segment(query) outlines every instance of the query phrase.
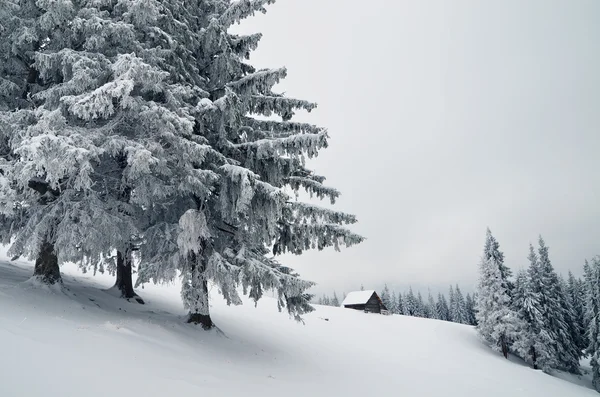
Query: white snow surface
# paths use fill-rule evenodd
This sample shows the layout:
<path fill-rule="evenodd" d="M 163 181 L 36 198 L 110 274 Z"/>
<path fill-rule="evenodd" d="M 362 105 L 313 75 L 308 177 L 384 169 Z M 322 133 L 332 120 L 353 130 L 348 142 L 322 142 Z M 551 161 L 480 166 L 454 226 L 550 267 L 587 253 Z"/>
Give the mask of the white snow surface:
<path fill-rule="evenodd" d="M 229 307 L 212 291 L 212 315 L 221 330 L 207 332 L 185 323 L 178 285 L 165 287 L 149 286 L 138 291 L 148 304 L 130 303 L 116 297 L 113 290 L 105 290 L 113 284 L 112 276 L 80 274 L 73 265 L 63 267 L 64 289 L 44 287 L 28 280 L 33 268 L 30 263 L 1 260 L 0 268 L 0 397 L 99 396 L 250 396 L 277 397 L 393 395 L 407 396 L 486 397 L 559 397 L 596 396 L 587 378 L 581 379 L 565 374 L 553 377 L 532 369 L 515 360 L 506 360 L 481 343 L 472 327 L 439 321 L 392 315 L 368 314 L 350 309 L 316 306 L 317 310 L 306 316 L 304 325 L 278 312 L 273 298 L 263 298 L 256 307 L 246 300 L 243 306 Z"/>
<path fill-rule="evenodd" d="M 342 304 L 343 305 L 348 305 L 365 304 L 371 297 L 375 291 L 373 290 L 366 290 L 362 291 L 355 291 L 348 293 Z"/>

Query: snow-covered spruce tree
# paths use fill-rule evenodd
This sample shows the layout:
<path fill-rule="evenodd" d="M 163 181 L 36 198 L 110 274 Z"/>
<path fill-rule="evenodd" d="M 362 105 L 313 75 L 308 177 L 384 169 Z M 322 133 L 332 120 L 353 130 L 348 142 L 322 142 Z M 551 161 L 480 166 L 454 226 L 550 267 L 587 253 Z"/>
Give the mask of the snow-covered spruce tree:
<path fill-rule="evenodd" d="M 13 191 L 10 180 L 7 175 L 16 156 L 12 149 L 11 140 L 7 123 L 7 116 L 16 111 L 32 107 L 31 96 L 38 88 L 38 74 L 33 65 L 34 61 L 33 54 L 40 45 L 39 38 L 44 36 L 44 32 L 35 25 L 40 13 L 33 1 L 25 1 L 19 2 L 5 1 L 0 4 L 0 155 L 0 217 L 2 233 L 2 241 L 5 245 L 10 242 L 15 230 L 22 227 L 27 215 L 26 207 L 17 198 Z M 51 250 L 45 261 L 37 261 L 35 267 L 34 274 L 44 281 L 53 284 L 61 281 L 60 273 L 55 256 Z M 44 189 L 36 184 L 31 187 L 36 187 Z"/>
<path fill-rule="evenodd" d="M 399 314 L 398 311 L 398 299 L 395 291 L 392 291 L 390 301 L 390 307 L 388 308 L 391 314 Z"/>
<path fill-rule="evenodd" d="M 421 294 L 420 291 L 417 294 L 415 316 L 417 317 L 428 318 L 428 315 L 426 306 Z"/>
<path fill-rule="evenodd" d="M 486 231 L 486 241 L 484 251 L 484 258 L 492 260 L 498 264 L 502 282 L 510 297 L 511 296 L 511 292 L 514 286 L 511 280 L 512 274 L 511 269 L 504 264 L 504 254 L 499 249 L 499 243 L 492 234 L 489 228 Z"/>
<path fill-rule="evenodd" d="M 382 289 L 380 297 L 382 302 L 387 309 L 390 310 L 391 306 L 391 299 L 392 299 L 390 291 L 387 285 L 388 284 L 385 284 L 383 289 Z"/>
<path fill-rule="evenodd" d="M 70 260 L 95 264 L 113 248 L 118 248 L 135 233 L 131 208 L 119 200 L 119 170 L 114 169 L 116 159 L 105 145 L 120 125 L 90 122 L 90 116 L 104 105 L 97 103 L 95 109 L 71 106 L 65 102 L 100 84 L 111 70 L 111 61 L 106 59 L 98 48 L 91 50 L 85 46 L 87 39 L 94 39 L 89 15 L 84 19 L 89 10 L 82 5 L 68 1 L 48 2 L 22 0 L 14 10 L 14 20 L 19 21 L 9 40 L 13 45 L 8 56 L 9 74 L 2 71 L 2 77 L 12 81 L 22 91 L 17 106 L 11 106 L 0 114 L 0 138 L 4 143 L 3 181 L 0 191 L 0 201 L 3 213 L 11 223 L 12 246 L 9 251 L 14 257 L 25 255 L 36 260 L 34 275 L 46 283 L 60 282 L 59 262 Z M 128 35 L 120 42 L 114 41 L 104 45 L 104 49 L 121 44 L 130 50 L 137 44 Z M 107 21 L 105 28 L 109 30 L 120 27 Z M 73 47 L 82 47 L 80 52 L 72 51 Z"/>
<path fill-rule="evenodd" d="M 337 295 L 335 291 L 334 290 L 333 296 L 331 302 L 331 306 L 338 307 L 340 306 L 340 302 Z"/>
<path fill-rule="evenodd" d="M 475 301 L 472 296 L 468 293 L 465 300 L 465 305 L 466 317 L 467 321 L 466 324 L 471 325 L 477 325 L 476 318 L 475 305 Z"/>
<path fill-rule="evenodd" d="M 540 277 L 544 287 L 542 293 L 546 308 L 545 313 L 547 330 L 555 337 L 556 351 L 557 369 L 579 374 L 579 361 L 581 354 L 574 339 L 575 333 L 569 323 L 573 321 L 559 278 L 550 262 L 548 248 L 540 235 L 538 248 Z"/>
<path fill-rule="evenodd" d="M 517 338 L 515 334 L 519 328 L 519 319 L 510 306 L 510 298 L 506 281 L 501 270 L 503 263 L 503 255 L 499 250 L 499 245 L 488 229 L 484 251 L 479 267 L 479 280 L 477 288 L 477 329 L 481 338 L 488 343 L 496 350 L 501 352 L 507 359 L 511 343 Z"/>
<path fill-rule="evenodd" d="M 179 215 L 177 223 L 171 216 L 160 216 L 166 206 L 154 202 L 149 205 L 155 214 L 154 224 L 145 233 L 146 244 L 140 249 L 143 266 L 140 270 L 140 282 L 172 280 L 175 271 L 181 272 L 184 279 L 182 294 L 184 304 L 190 313 L 188 321 L 210 328 L 212 324 L 208 310 L 207 281 L 214 283 L 230 304 L 242 303 L 235 288 L 240 284 L 253 300 L 258 301 L 266 288 L 278 291 L 280 307 L 286 307 L 295 318 L 311 310 L 305 290 L 312 284 L 303 280 L 268 255 L 267 248 L 275 256 L 287 253 L 302 254 L 305 250 L 354 245 L 363 239 L 341 226 L 356 222 L 355 217 L 295 200 L 286 193 L 286 188 L 298 192 L 301 188 L 320 198 L 329 198 L 332 204 L 339 195 L 338 191 L 323 184 L 325 178 L 305 168 L 305 160 L 314 156 L 327 145 L 327 131 L 312 125 L 290 121 L 296 109 L 312 110 L 315 105 L 306 101 L 288 98 L 273 91 L 273 86 L 286 76 L 286 69 L 256 70 L 243 61 L 257 45 L 260 35 L 239 36 L 228 33 L 228 27 L 257 11 L 264 11 L 263 5 L 273 1 L 203 1 L 201 7 L 166 5 L 167 15 L 200 16 L 209 24 L 200 26 L 193 20 L 188 21 L 189 29 L 185 28 L 184 52 L 195 60 L 194 68 L 176 76 L 194 85 L 194 91 L 190 93 L 193 105 L 186 108 L 193 122 L 191 134 L 188 141 L 217 154 L 210 162 L 185 163 L 197 174 L 192 185 L 186 182 L 175 190 L 180 197 L 191 196 L 195 206 L 180 205 L 167 211 Z M 281 120 L 262 120 L 254 116 L 279 116 Z"/>
<path fill-rule="evenodd" d="M 600 392 L 600 255 L 592 258 L 591 263 L 586 260 L 584 268 L 585 274 L 586 293 L 585 310 L 586 321 L 588 325 L 587 335 L 588 339 L 588 343 L 587 352 L 591 357 L 590 363 L 592 368 L 593 383 L 596 390 Z"/>
<path fill-rule="evenodd" d="M 436 305 L 440 320 L 449 321 L 451 321 L 451 317 L 449 307 L 446 299 L 444 295 L 440 293 L 438 293 L 438 299 Z"/>
<path fill-rule="evenodd" d="M 530 244 L 530 253 L 528 257 L 530 264 L 527 270 L 518 273 L 515 285 L 513 299 L 513 308 L 518 314 L 521 321 L 520 329 L 513 347 L 519 355 L 536 369 L 540 368 L 546 372 L 556 367 L 556 351 L 553 333 L 548 330 L 544 314 L 546 313 L 545 298 L 541 292 L 543 286 L 538 259 L 534 249 Z"/>
<path fill-rule="evenodd" d="M 457 284 L 454 291 L 454 301 L 452 307 L 452 315 L 453 321 L 459 323 L 463 324 L 467 324 L 467 315 L 465 305 L 465 301 L 461 291 Z"/>
<path fill-rule="evenodd" d="M 450 285 L 449 290 L 448 302 L 451 321 L 455 322 L 459 322 L 455 318 L 455 308 L 456 304 L 455 297 L 454 289 L 452 285 Z"/>
<path fill-rule="evenodd" d="M 418 311 L 417 306 L 417 300 L 413 292 L 412 287 L 409 287 L 409 291 L 405 294 L 404 301 L 405 315 L 414 316 L 416 316 Z"/>
<path fill-rule="evenodd" d="M 397 308 L 397 313 L 401 315 L 407 315 L 405 299 L 404 300 L 402 292 L 401 292 L 398 293 Z"/>
<path fill-rule="evenodd" d="M 433 297 L 430 290 L 429 292 L 428 290 L 428 300 L 427 304 L 429 312 L 430 312 L 430 318 L 435 319 L 440 319 L 440 315 L 439 315 L 437 307 Z"/>
<path fill-rule="evenodd" d="M 324 179 L 304 168 L 304 158 L 313 156 L 326 145 L 326 131 L 313 126 L 289 121 L 294 108 L 313 109 L 314 104 L 288 99 L 270 90 L 286 74 L 284 69 L 256 71 L 242 60 L 258 43 L 259 35 L 240 37 L 228 34 L 226 29 L 240 19 L 262 9 L 266 1 L 232 3 L 227 1 L 163 2 L 148 0 L 142 8 L 140 2 L 40 2 L 38 24 L 49 31 L 38 35 L 44 47 L 32 52 L 33 66 L 43 87 L 35 91 L 32 108 L 9 116 L 7 134 L 21 137 L 10 149 L 20 157 L 11 165 L 4 196 L 21 195 L 11 202 L 26 203 L 29 219 L 19 230 L 13 250 L 19 254 L 57 253 L 61 261 L 79 259 L 94 263 L 96 258 L 105 256 L 108 248 L 127 251 L 132 232 L 116 222 L 104 222 L 104 240 L 94 241 L 81 231 L 90 231 L 93 209 L 129 224 L 130 217 L 118 213 L 119 203 L 98 197 L 105 192 L 118 191 L 122 184 L 132 191 L 129 205 L 148 213 L 143 232 L 141 281 L 171 281 L 179 271 L 183 276 L 182 297 L 190 312 L 190 321 L 212 326 L 208 312 L 207 281 L 214 280 L 229 303 L 240 303 L 235 287 L 240 283 L 253 299 L 259 300 L 265 287 L 278 290 L 281 305 L 296 317 L 310 309 L 305 291 L 311 284 L 300 280 L 296 274 L 267 256 L 267 246 L 273 245 L 275 254 L 358 243 L 362 239 L 339 226 L 356 221 L 354 217 L 292 201 L 282 190 L 287 186 L 293 189 L 305 188 L 320 197 L 336 198 L 340 193 L 321 184 Z M 107 187 L 94 185 L 95 175 L 102 177 L 104 167 L 120 155 L 127 159 L 121 180 Z M 40 204 L 24 191 L 30 176 L 34 176 L 52 197 L 52 201 Z M 278 113 L 284 121 L 259 121 L 250 115 Z"/>
<path fill-rule="evenodd" d="M 585 320 L 585 289 L 582 282 L 574 277 L 571 271 L 569 271 L 568 280 L 568 284 L 566 288 L 567 294 L 567 298 L 569 305 L 573 308 L 574 324 L 578 330 L 579 334 L 577 337 L 577 344 L 580 351 L 584 351 L 587 346 L 587 342 Z"/>
<path fill-rule="evenodd" d="M 565 321 L 567 324 L 571 340 L 577 353 L 578 362 L 583 356 L 584 344 L 584 340 L 581 339 L 582 334 L 582 330 L 579 323 L 576 311 L 569 292 L 569 285 L 562 275 L 559 275 L 559 283 L 561 295 L 560 298 L 565 314 Z"/>

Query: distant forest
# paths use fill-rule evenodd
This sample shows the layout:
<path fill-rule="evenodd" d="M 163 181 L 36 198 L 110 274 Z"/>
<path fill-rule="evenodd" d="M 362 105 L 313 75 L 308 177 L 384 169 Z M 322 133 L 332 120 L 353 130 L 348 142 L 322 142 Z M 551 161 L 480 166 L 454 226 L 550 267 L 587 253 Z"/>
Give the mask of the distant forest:
<path fill-rule="evenodd" d="M 449 287 L 448 297 L 442 293 L 438 293 L 436 300 L 430 292 L 426 301 L 420 292 L 414 293 L 411 286 L 407 292 L 399 292 L 391 291 L 386 284 L 379 295 L 387 309 L 390 313 L 418 317 L 436 319 L 470 325 L 476 325 L 475 306 L 476 298 L 476 294 L 464 296 L 458 285 Z M 344 293 L 340 302 L 335 290 L 331 296 L 324 295 L 317 300 L 317 304 L 329 306 L 340 306 L 344 299 L 346 294 Z M 361 285 L 361 290 L 365 288 Z"/>

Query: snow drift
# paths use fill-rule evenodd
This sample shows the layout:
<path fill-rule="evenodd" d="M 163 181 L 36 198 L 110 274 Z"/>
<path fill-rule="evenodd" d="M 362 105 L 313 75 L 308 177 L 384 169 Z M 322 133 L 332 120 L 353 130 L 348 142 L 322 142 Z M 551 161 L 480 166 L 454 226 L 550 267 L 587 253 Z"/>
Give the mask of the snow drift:
<path fill-rule="evenodd" d="M 108 276 L 81 275 L 74 268 L 64 267 L 65 289 L 48 289 L 28 282 L 31 264 L 4 262 L 0 263 L 0 396 L 132 396 L 199 395 L 222 396 L 355 396 L 391 394 L 402 396 L 562 397 L 597 396 L 594 391 L 573 383 L 577 379 L 564 375 L 569 381 L 553 377 L 502 357 L 482 344 L 472 327 L 439 321 L 399 316 L 368 314 L 347 309 L 317 306 L 317 311 L 305 316 L 305 324 L 295 322 L 285 313 L 277 313 L 275 300 L 263 298 L 256 308 L 250 302 L 231 308 L 212 293 L 214 319 L 220 330 L 208 332 L 184 323 L 185 314 L 179 296 L 179 286 L 148 287 L 138 290 L 147 304 L 141 305 L 120 300 L 108 289 L 114 281 Z"/>

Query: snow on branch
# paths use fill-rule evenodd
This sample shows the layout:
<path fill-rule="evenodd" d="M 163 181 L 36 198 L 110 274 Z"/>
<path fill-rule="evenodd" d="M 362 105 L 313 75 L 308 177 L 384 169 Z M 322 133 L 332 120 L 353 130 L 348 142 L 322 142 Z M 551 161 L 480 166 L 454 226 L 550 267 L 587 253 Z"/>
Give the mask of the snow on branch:
<path fill-rule="evenodd" d="M 262 297 L 265 290 L 277 291 L 278 297 L 278 307 L 281 312 L 282 307 L 287 307 L 288 311 L 296 320 L 301 321 L 301 315 L 313 310 L 309 303 L 310 297 L 305 294 L 306 290 L 315 285 L 312 281 L 301 280 L 290 268 L 283 266 L 273 259 L 266 256 L 266 251 L 259 249 L 254 250 L 243 246 L 236 252 L 230 248 L 225 251 L 225 255 L 230 263 L 237 265 L 240 269 L 240 276 L 243 292 L 256 302 Z"/>
<path fill-rule="evenodd" d="M 360 236 L 337 224 L 325 223 L 303 223 L 299 224 L 285 223 L 280 224 L 282 229 L 280 237 L 274 245 L 273 250 L 273 254 L 278 255 L 288 253 L 299 255 L 308 250 L 313 249 L 323 250 L 324 248 L 333 246 L 336 251 L 339 251 L 342 245 L 348 247 L 358 244 L 364 241 L 364 237 Z"/>
<path fill-rule="evenodd" d="M 245 213 L 248 209 L 255 193 L 254 186 L 258 176 L 248 169 L 230 164 L 226 164 L 219 168 L 225 178 L 224 183 L 221 184 L 220 197 L 223 210 L 228 219 L 235 219 L 237 214 Z"/>
<path fill-rule="evenodd" d="M 199 254 L 202 249 L 202 242 L 211 237 L 211 235 L 208 229 L 207 220 L 205 214 L 201 211 L 190 209 L 183 214 L 179 220 L 179 225 L 180 231 L 177 238 L 177 243 L 182 257 L 187 257 L 190 253 Z"/>
<path fill-rule="evenodd" d="M 277 69 L 270 69 L 260 70 L 227 84 L 227 86 L 239 94 L 246 96 L 266 93 L 271 91 L 273 86 L 286 77 L 287 72 L 286 68 L 279 68 Z"/>
<path fill-rule="evenodd" d="M 310 158 L 316 157 L 319 150 L 328 146 L 327 141 L 327 132 L 324 131 L 318 134 L 298 134 L 283 138 L 269 139 L 261 139 L 257 141 L 243 143 L 234 145 L 237 148 L 244 148 L 253 151 L 258 159 L 268 159 L 283 156 L 302 156 L 305 154 Z"/>
<path fill-rule="evenodd" d="M 248 111 L 253 114 L 257 114 L 269 117 L 274 113 L 280 116 L 285 120 L 290 120 L 294 114 L 294 110 L 299 109 L 303 109 L 309 112 L 316 108 L 318 104 L 303 100 L 288 98 L 283 96 L 263 95 L 252 95 L 248 104 Z"/>
<path fill-rule="evenodd" d="M 71 113 L 84 120 L 91 120 L 101 118 L 107 118 L 115 113 L 114 100 L 119 101 L 121 107 L 126 108 L 134 103 L 128 100 L 135 87 L 139 86 L 145 91 L 159 91 L 161 83 L 167 77 L 168 73 L 157 70 L 132 54 L 121 54 L 111 66 L 113 80 L 90 92 L 78 95 L 65 96 L 61 100 L 68 106 Z"/>
<path fill-rule="evenodd" d="M 250 53 L 258 47 L 258 44 L 262 37 L 262 33 L 255 33 L 257 34 L 245 35 L 241 36 L 233 35 L 231 37 L 231 46 L 233 51 L 240 56 L 244 58 L 249 59 Z"/>
<path fill-rule="evenodd" d="M 276 0 L 238 0 L 229 6 L 229 8 L 220 16 L 220 23 L 227 27 L 239 22 L 247 17 L 252 16 L 257 12 L 266 13 L 265 5 L 273 4 Z"/>
<path fill-rule="evenodd" d="M 272 134 L 276 134 L 280 136 L 287 136 L 291 134 L 305 133 L 308 134 L 317 134 L 323 131 L 323 129 L 314 125 L 308 123 L 304 123 L 285 121 L 263 120 L 258 120 L 251 117 L 244 117 L 244 124 L 255 130 L 264 131 L 268 131 Z"/>
<path fill-rule="evenodd" d="M 312 223 L 321 223 L 344 224 L 353 224 L 357 222 L 357 218 L 354 215 L 332 210 L 314 205 L 301 202 L 291 202 L 287 205 L 290 212 L 289 217 L 296 219 L 296 223 L 304 222 L 308 220 Z"/>
<path fill-rule="evenodd" d="M 336 200 L 341 194 L 337 189 L 323 185 L 322 183 L 316 180 L 305 177 L 293 176 L 287 177 L 287 182 L 294 191 L 297 192 L 302 188 L 308 193 L 309 193 L 311 197 L 315 196 L 320 199 L 327 197 L 329 198 L 332 204 L 334 204 Z"/>

